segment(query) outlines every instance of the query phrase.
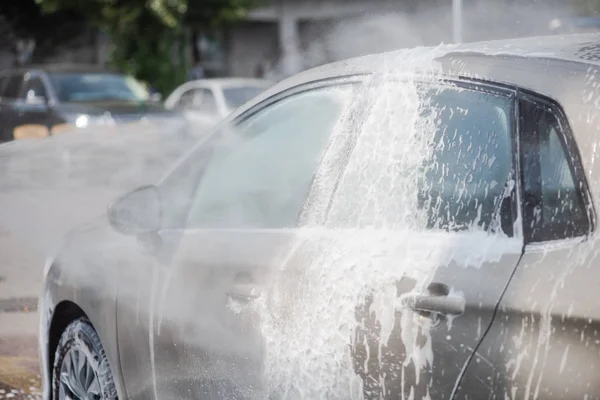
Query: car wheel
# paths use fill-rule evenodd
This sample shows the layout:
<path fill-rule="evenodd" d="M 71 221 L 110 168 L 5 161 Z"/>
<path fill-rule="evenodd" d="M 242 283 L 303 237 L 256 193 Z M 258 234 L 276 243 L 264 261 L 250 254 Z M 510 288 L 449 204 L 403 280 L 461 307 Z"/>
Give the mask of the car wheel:
<path fill-rule="evenodd" d="M 63 332 L 56 351 L 53 368 L 52 393 L 52 399 L 56 400 L 71 399 L 89 399 L 108 400 L 117 399 L 116 390 L 106 354 L 95 330 L 87 319 L 82 318 L 71 323 Z"/>

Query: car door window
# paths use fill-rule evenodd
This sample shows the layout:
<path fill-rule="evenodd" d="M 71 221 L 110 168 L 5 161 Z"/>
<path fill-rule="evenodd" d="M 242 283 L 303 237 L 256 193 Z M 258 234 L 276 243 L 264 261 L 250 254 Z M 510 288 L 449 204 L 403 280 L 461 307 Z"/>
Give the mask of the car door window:
<path fill-rule="evenodd" d="M 423 85 L 417 89 L 412 100 L 395 103 L 397 116 L 389 113 L 389 104 L 382 101 L 380 109 L 377 103 L 370 112 L 334 198 L 327 224 L 332 227 L 355 228 L 375 227 L 425 229 L 456 231 L 474 228 L 488 231 L 497 220 L 509 221 L 501 227 L 508 236 L 512 235 L 511 197 L 504 194 L 513 172 L 511 113 L 513 102 L 509 96 L 499 93 L 447 86 Z M 401 83 L 392 83 L 398 87 L 399 95 L 392 86 L 390 95 L 399 98 L 413 96 L 412 90 L 403 88 Z"/>
<path fill-rule="evenodd" d="M 527 240 L 533 242 L 571 238 L 583 235 L 589 232 L 590 227 L 580 185 L 575 177 L 571 158 L 567 149 L 559 120 L 551 108 L 526 101 L 521 101 L 521 154 L 523 190 L 524 228 Z"/>
<path fill-rule="evenodd" d="M 47 98 L 47 93 L 45 87 L 42 81 L 39 77 L 33 77 L 26 81 L 21 92 L 21 98 L 25 100 L 25 101 L 36 98 Z"/>
<path fill-rule="evenodd" d="M 8 99 L 18 99 L 20 91 L 23 81 L 23 74 L 16 74 L 14 75 L 10 75 L 6 84 L 4 88 L 3 98 Z"/>
<path fill-rule="evenodd" d="M 178 101 L 177 102 L 176 107 L 183 110 L 192 108 L 193 107 L 194 97 L 194 90 L 188 90 L 181 94 Z"/>
<path fill-rule="evenodd" d="M 218 111 L 215 97 L 211 89 L 191 89 L 183 93 L 181 96 L 177 106 L 179 109 L 200 111 L 204 113 L 214 114 Z"/>
<path fill-rule="evenodd" d="M 295 226 L 324 151 L 352 95 L 352 84 L 346 84 L 341 86 L 319 88 L 290 96 L 265 107 L 236 126 L 223 145 L 215 150 L 195 195 L 187 227 L 234 228 L 279 228 Z"/>

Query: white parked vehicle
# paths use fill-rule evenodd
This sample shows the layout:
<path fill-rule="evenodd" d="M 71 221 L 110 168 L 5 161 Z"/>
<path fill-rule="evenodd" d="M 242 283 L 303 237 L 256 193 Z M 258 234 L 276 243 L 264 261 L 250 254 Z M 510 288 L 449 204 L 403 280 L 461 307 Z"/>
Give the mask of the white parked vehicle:
<path fill-rule="evenodd" d="M 187 82 L 174 90 L 165 101 L 165 108 L 170 109 L 176 109 L 182 111 L 189 120 L 203 124 L 212 125 L 225 117 L 232 111 L 272 85 L 270 81 L 261 79 L 241 78 L 214 78 L 210 79 L 204 79 Z"/>

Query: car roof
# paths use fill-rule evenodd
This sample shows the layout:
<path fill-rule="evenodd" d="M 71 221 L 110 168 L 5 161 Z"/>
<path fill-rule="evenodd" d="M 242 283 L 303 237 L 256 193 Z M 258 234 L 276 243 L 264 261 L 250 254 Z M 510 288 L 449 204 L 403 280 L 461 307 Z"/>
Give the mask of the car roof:
<path fill-rule="evenodd" d="M 440 78 L 474 79 L 528 90 L 548 97 L 560 104 L 565 112 L 579 147 L 583 164 L 590 174 L 595 158 L 596 138 L 600 138 L 600 123 L 590 123 L 590 121 L 600 121 L 600 33 L 556 35 L 480 42 L 399 50 L 349 59 L 328 64 L 305 71 L 279 82 L 236 111 L 231 118 L 273 95 L 299 85 L 322 80 L 345 77 L 354 75 L 385 76 L 429 75 Z M 597 173 L 600 177 L 600 163 L 596 163 Z M 597 84 L 589 85 L 597 78 Z"/>
<path fill-rule="evenodd" d="M 412 49 L 405 49 L 363 56 L 335 62 L 305 71 L 282 81 L 269 90 L 270 93 L 280 91 L 307 82 L 349 75 L 382 73 L 393 74 L 409 69 L 417 71 L 420 66 L 427 68 L 427 63 L 453 61 L 452 69 L 449 65 L 444 65 L 444 72 L 449 75 L 457 75 L 456 62 L 461 59 L 478 60 L 484 63 L 493 64 L 502 59 L 517 61 L 521 68 L 534 68 L 539 63 L 553 64 L 561 68 L 574 68 L 573 62 L 582 65 L 579 67 L 600 66 L 600 33 L 587 33 L 583 34 L 554 35 L 467 43 L 459 45 L 443 45 L 435 47 L 423 47 Z M 490 71 L 484 78 L 494 81 L 500 80 L 508 84 L 520 84 L 518 80 L 511 82 L 510 74 L 505 74 L 500 71 Z M 407 68 L 405 64 L 408 57 L 414 65 Z"/>

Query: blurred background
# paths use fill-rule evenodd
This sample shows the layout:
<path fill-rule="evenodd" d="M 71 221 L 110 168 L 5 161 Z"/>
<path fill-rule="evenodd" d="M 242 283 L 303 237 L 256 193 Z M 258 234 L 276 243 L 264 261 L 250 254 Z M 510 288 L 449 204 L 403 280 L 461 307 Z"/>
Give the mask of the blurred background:
<path fill-rule="evenodd" d="M 156 181 L 186 149 L 201 138 L 208 129 L 241 104 L 279 80 L 311 67 L 350 57 L 408 47 L 543 35 L 600 31 L 600 0 L 0 0 L 0 398 L 39 398 L 40 387 L 37 348 L 37 298 L 40 293 L 44 260 L 66 231 L 104 212 L 107 202 L 130 187 Z"/>
<path fill-rule="evenodd" d="M 0 5 L 0 69 L 30 63 L 71 62 L 112 66 L 145 82 L 164 96 L 191 77 L 267 77 L 278 79 L 309 67 L 351 56 L 397 48 L 457 41 L 470 41 L 599 29 L 600 20 L 595 17 L 600 1 L 594 0 L 125 0 L 121 1 L 91 0 L 1 0 Z"/>

